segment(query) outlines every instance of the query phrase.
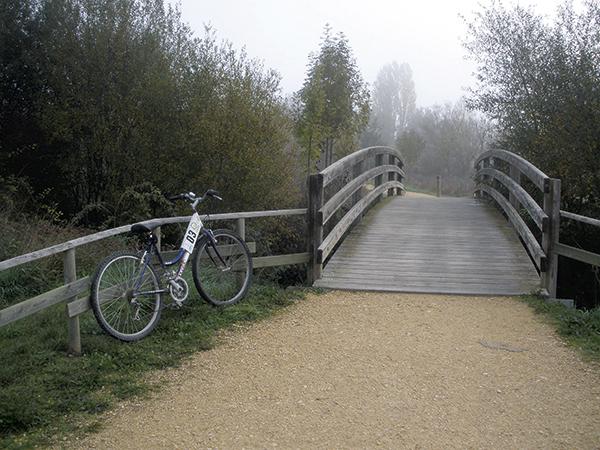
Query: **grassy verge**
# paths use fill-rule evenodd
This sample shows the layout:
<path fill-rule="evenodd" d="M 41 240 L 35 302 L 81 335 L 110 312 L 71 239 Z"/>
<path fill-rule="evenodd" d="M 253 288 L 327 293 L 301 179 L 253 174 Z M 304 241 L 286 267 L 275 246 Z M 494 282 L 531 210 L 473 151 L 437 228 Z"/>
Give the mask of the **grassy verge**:
<path fill-rule="evenodd" d="M 0 429 L 0 448 L 15 449 L 49 444 L 66 433 L 91 431 L 98 426 L 96 415 L 112 406 L 118 400 L 143 395 L 156 388 L 144 381 L 144 372 L 178 365 L 184 357 L 194 352 L 211 348 L 216 332 L 235 323 L 260 319 L 268 316 L 302 296 L 298 291 L 284 290 L 276 286 L 255 284 L 244 301 L 230 308 L 218 309 L 205 304 L 195 295 L 187 308 L 177 311 L 165 310 L 157 327 L 148 338 L 132 344 L 123 344 L 103 334 L 90 312 L 81 317 L 82 341 L 84 356 L 69 358 L 66 354 L 67 329 L 63 306 L 51 309 L 0 329 Z"/>
<path fill-rule="evenodd" d="M 540 314 L 550 323 L 555 326 L 559 334 L 570 344 L 581 350 L 585 357 L 589 360 L 600 362 L 600 308 L 589 310 L 570 309 L 560 304 L 556 304 L 548 303 L 538 297 L 530 296 L 523 297 L 524 301 L 532 307 L 536 313 Z"/>

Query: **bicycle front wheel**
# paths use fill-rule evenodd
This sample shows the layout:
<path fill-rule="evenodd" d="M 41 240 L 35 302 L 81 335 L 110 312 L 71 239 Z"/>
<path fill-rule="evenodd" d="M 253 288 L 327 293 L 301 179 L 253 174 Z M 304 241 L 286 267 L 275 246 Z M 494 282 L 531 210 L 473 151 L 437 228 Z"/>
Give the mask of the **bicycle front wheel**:
<path fill-rule="evenodd" d="M 232 305 L 240 301 L 246 294 L 251 284 L 252 268 L 252 258 L 245 242 L 234 233 L 228 230 L 217 230 L 213 232 L 216 246 L 207 237 L 201 241 L 193 257 L 192 266 L 192 271 L 194 283 L 201 296 L 209 303 L 216 306 Z"/>
<path fill-rule="evenodd" d="M 148 335 L 155 327 L 160 317 L 161 311 L 161 294 L 156 292 L 161 288 L 157 275 L 152 267 L 143 263 L 140 256 L 134 253 L 119 252 L 108 257 L 100 264 L 92 282 L 90 302 L 95 316 L 101 328 L 113 337 L 123 341 L 136 341 Z"/>

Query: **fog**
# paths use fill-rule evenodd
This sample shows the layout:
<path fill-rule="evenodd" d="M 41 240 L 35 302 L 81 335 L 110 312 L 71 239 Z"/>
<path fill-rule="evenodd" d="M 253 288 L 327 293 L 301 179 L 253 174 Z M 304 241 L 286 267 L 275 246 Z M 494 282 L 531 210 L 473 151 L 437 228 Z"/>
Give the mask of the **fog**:
<path fill-rule="evenodd" d="M 224 0 L 209 2 L 200 2 L 196 0 L 181 0 L 183 18 L 199 36 L 207 23 L 216 30 L 218 36 L 233 42 L 235 49 L 245 47 L 249 56 L 263 61 L 266 66 L 279 72 L 282 78 L 281 85 L 284 93 L 292 93 L 300 88 L 304 79 L 309 53 L 317 50 L 324 25 L 329 22 L 335 32 L 344 32 L 348 38 L 365 81 L 373 83 L 381 66 L 394 60 L 410 64 L 415 82 L 418 107 L 457 101 L 471 83 L 472 63 L 465 60 L 461 40 L 465 36 L 466 26 L 461 16 L 472 17 L 481 0 L 429 0 L 411 1 L 373 0 L 369 2 L 354 0 L 315 0 L 293 1 L 263 0 Z M 513 2 L 524 6 L 533 5 L 537 11 L 545 15 L 553 15 L 559 0 L 539 0 L 535 2 Z"/>

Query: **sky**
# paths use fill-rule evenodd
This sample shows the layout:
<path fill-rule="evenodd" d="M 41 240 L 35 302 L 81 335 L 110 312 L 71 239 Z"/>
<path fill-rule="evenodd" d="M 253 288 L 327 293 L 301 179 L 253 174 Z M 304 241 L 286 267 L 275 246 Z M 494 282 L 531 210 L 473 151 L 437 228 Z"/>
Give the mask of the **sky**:
<path fill-rule="evenodd" d="M 306 0 L 300 1 L 272 0 L 180 0 L 183 18 L 199 36 L 203 35 L 205 25 L 210 24 L 219 38 L 231 41 L 236 49 L 244 47 L 251 58 L 261 60 L 266 67 L 276 70 L 282 76 L 281 85 L 284 95 L 300 90 L 305 77 L 309 54 L 318 50 L 325 23 L 329 23 L 335 32 L 343 32 L 347 37 L 364 80 L 372 85 L 381 67 L 393 61 L 408 63 L 412 68 L 418 107 L 457 101 L 465 93 L 464 89 L 472 84 L 473 63 L 465 59 L 465 52 L 461 43 L 466 35 L 466 25 L 460 15 L 471 18 L 481 3 L 487 4 L 489 0 Z M 523 6 L 533 5 L 540 14 L 553 15 L 560 0 L 532 0 L 517 2 Z M 515 3 L 508 0 L 504 4 Z"/>

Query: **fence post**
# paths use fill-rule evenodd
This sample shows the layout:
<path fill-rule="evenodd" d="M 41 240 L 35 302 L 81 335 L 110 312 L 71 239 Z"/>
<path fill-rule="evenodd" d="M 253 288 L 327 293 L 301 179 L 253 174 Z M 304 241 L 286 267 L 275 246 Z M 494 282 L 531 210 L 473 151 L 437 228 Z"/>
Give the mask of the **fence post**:
<path fill-rule="evenodd" d="M 510 178 L 514 180 L 518 185 L 521 185 L 521 171 L 516 167 L 511 164 L 509 170 L 509 174 Z M 510 189 L 509 192 L 509 202 L 514 208 L 518 210 L 520 206 L 519 202 Z"/>
<path fill-rule="evenodd" d="M 241 218 L 237 219 L 236 227 L 236 231 L 239 236 L 244 240 L 245 240 L 245 218 Z"/>
<path fill-rule="evenodd" d="M 68 353 L 77 356 L 81 355 L 81 340 L 80 333 L 79 316 L 68 318 Z M 64 283 L 67 284 L 76 281 L 77 277 L 76 272 L 76 258 L 75 249 L 73 248 L 68 250 L 64 254 L 63 264 L 64 278 Z M 77 299 L 76 296 L 67 299 L 67 303 Z"/>
<path fill-rule="evenodd" d="M 161 227 L 159 226 L 154 230 L 154 234 L 157 239 L 157 241 L 156 246 L 159 252 L 161 251 Z"/>
<path fill-rule="evenodd" d="M 245 241 L 246 237 L 245 228 L 245 218 L 239 218 L 236 222 L 236 231 L 239 236 Z M 238 275 L 237 273 L 237 281 L 240 288 L 243 284 L 244 280 L 244 275 L 243 273 L 239 273 Z"/>
<path fill-rule="evenodd" d="M 437 197 L 441 197 L 442 195 L 442 178 L 439 174 L 436 178 L 437 184 L 437 188 L 436 193 L 437 191 Z"/>
<path fill-rule="evenodd" d="M 318 261 L 318 248 L 321 244 L 323 239 L 323 220 L 322 216 L 319 212 L 323 205 L 323 198 L 324 194 L 323 183 L 323 175 L 320 173 L 309 175 L 309 189 L 308 193 L 309 197 L 308 212 L 308 250 L 310 258 L 307 273 L 307 282 L 311 287 L 317 279 L 321 279 L 322 263 Z"/>
<path fill-rule="evenodd" d="M 548 229 L 542 234 L 542 247 L 546 256 L 546 264 L 542 271 L 541 282 L 542 286 L 547 292 L 550 298 L 556 298 L 557 290 L 558 256 L 555 250 L 555 245 L 559 242 L 560 220 L 560 211 L 561 179 L 548 178 L 546 181 L 544 192 L 543 209 L 549 219 L 548 224 Z"/>

